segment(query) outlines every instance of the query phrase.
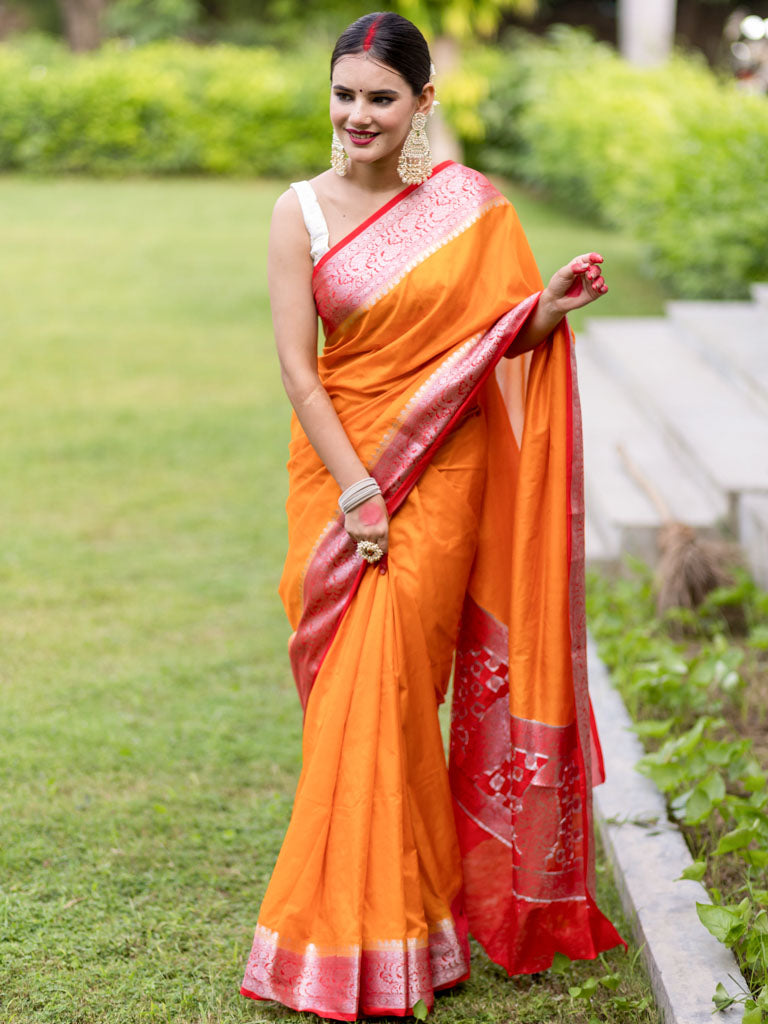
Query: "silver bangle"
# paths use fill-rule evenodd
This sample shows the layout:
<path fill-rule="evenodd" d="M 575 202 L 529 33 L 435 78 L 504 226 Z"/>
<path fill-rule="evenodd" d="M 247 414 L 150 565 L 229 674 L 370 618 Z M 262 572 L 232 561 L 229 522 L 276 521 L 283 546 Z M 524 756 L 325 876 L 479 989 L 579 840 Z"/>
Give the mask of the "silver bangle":
<path fill-rule="evenodd" d="M 339 507 L 344 515 L 348 513 L 373 497 L 382 494 L 378 482 L 372 477 L 366 477 L 351 485 L 343 491 L 338 500 Z"/>

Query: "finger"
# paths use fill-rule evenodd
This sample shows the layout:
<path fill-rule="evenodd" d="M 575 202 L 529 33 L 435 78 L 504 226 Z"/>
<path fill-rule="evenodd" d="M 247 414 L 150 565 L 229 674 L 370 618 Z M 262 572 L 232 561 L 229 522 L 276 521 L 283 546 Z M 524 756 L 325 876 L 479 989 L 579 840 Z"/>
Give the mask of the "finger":
<path fill-rule="evenodd" d="M 385 553 L 388 549 L 388 531 L 384 532 L 380 530 L 374 532 L 369 531 L 363 539 L 376 543 Z"/>
<path fill-rule="evenodd" d="M 584 273 L 588 271 L 590 264 L 583 256 L 574 258 L 569 264 L 568 267 L 573 274 L 576 275 Z"/>
<path fill-rule="evenodd" d="M 380 532 L 375 532 L 368 530 L 359 530 L 352 532 L 348 531 L 355 542 L 364 541 L 378 544 L 385 551 L 388 546 L 388 534 L 383 534 Z"/>
<path fill-rule="evenodd" d="M 589 270 L 594 264 L 598 264 L 604 262 L 602 255 L 595 252 L 582 254 L 574 258 L 568 266 L 575 273 L 583 273 Z"/>
<path fill-rule="evenodd" d="M 384 537 L 370 538 L 378 545 L 382 552 L 382 557 L 386 556 L 388 552 L 388 539 L 385 535 Z"/>

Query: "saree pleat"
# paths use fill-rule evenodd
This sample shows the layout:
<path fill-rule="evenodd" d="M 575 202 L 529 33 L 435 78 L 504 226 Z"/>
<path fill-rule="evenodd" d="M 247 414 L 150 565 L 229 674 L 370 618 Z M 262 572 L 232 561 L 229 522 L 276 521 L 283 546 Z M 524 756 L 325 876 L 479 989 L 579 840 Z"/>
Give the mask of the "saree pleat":
<path fill-rule="evenodd" d="M 468 928 L 512 974 L 544 969 L 557 951 L 588 958 L 622 941 L 593 901 L 591 818 L 592 759 L 599 749 L 590 718 L 584 663 L 579 421 L 571 338 L 565 326 L 530 357 L 500 361 L 536 303 L 540 279 L 512 208 L 484 177 L 448 161 L 424 185 L 407 189 L 326 256 L 315 270 L 315 297 L 326 335 L 319 373 L 354 446 L 380 484 L 391 516 L 389 557 L 379 568 L 361 562 L 336 507 L 338 490 L 294 419 L 290 455 L 289 550 L 280 590 L 292 625 L 291 661 L 305 715 L 301 773 L 290 823 L 261 910 L 241 992 L 344 1021 L 375 1013 L 403 1015 L 469 974 Z M 456 654 L 449 773 L 436 712 L 448 686 Z"/>

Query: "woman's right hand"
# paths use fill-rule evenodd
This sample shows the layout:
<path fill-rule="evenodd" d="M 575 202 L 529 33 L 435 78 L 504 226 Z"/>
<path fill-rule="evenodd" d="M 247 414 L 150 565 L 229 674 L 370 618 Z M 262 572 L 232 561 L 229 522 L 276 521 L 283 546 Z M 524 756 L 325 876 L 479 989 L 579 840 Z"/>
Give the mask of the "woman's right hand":
<path fill-rule="evenodd" d="M 351 537 L 357 542 L 363 540 L 377 543 L 382 551 L 386 554 L 388 547 L 389 518 L 383 496 L 376 495 L 355 508 L 346 514 L 344 524 L 345 528 Z"/>

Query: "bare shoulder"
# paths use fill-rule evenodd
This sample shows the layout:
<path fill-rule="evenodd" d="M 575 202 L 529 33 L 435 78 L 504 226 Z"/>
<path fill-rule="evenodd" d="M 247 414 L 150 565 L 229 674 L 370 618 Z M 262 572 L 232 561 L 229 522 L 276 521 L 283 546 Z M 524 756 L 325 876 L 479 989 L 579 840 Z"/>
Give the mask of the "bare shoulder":
<path fill-rule="evenodd" d="M 336 193 L 335 185 L 339 183 L 339 177 L 332 169 L 328 169 L 308 180 L 319 200 L 329 199 L 333 199 Z"/>
<path fill-rule="evenodd" d="M 283 229 L 301 226 L 303 221 L 300 203 L 296 192 L 293 188 L 289 188 L 277 198 L 273 208 L 272 221 L 273 227 L 278 226 Z"/>
<path fill-rule="evenodd" d="M 309 237 L 304 222 L 299 200 L 294 189 L 289 188 L 279 196 L 274 206 L 269 239 L 267 273 L 274 330 L 282 361 L 286 353 L 297 345 L 301 348 L 305 339 L 307 349 L 315 352 L 317 333 L 317 314 L 312 291 L 312 263 Z"/>
<path fill-rule="evenodd" d="M 306 260 L 311 264 L 308 236 L 299 200 L 294 189 L 290 188 L 279 196 L 274 206 L 271 222 L 269 246 L 270 259 L 282 262 L 286 261 L 302 263 Z"/>

